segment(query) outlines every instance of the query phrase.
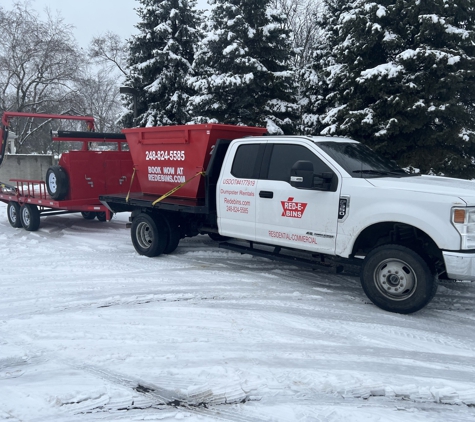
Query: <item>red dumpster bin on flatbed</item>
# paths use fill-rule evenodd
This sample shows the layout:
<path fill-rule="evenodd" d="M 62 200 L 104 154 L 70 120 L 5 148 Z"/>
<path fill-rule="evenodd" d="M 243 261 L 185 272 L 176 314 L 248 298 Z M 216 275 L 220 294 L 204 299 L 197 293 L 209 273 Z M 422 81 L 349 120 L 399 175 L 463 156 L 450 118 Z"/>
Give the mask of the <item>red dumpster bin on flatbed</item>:
<path fill-rule="evenodd" d="M 126 136 L 136 173 L 143 193 L 158 196 L 163 195 L 182 183 L 191 179 L 197 174 L 207 169 L 212 149 L 218 139 L 226 139 L 231 140 L 248 136 L 259 136 L 267 132 L 265 128 L 216 124 L 202 124 L 200 125 L 186 125 L 123 129 L 122 131 Z M 198 176 L 172 194 L 176 197 L 194 199 L 204 198 L 205 194 L 204 179 Z"/>

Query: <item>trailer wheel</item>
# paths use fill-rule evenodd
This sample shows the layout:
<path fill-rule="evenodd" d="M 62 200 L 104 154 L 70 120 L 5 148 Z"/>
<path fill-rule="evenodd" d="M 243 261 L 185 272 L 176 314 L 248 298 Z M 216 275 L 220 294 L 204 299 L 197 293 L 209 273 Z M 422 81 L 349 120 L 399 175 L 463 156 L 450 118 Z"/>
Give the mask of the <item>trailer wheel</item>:
<path fill-rule="evenodd" d="M 7 208 L 7 213 L 9 222 L 12 227 L 17 228 L 21 228 L 22 226 L 21 220 L 20 217 L 20 205 L 16 202 L 12 201 L 8 203 Z"/>
<path fill-rule="evenodd" d="M 134 218 L 131 229 L 131 239 L 135 249 L 140 254 L 149 257 L 154 257 L 163 253 L 167 245 L 168 240 L 166 224 L 161 217 L 155 218 L 142 212 L 141 214 Z"/>
<path fill-rule="evenodd" d="M 81 212 L 82 217 L 87 220 L 93 220 L 96 216 L 96 212 L 86 211 L 85 212 Z"/>
<path fill-rule="evenodd" d="M 405 314 L 413 313 L 421 309 L 431 301 L 437 290 L 437 278 L 424 259 L 416 252 L 406 247 L 394 244 L 381 246 L 374 249 L 367 255 L 362 265 L 360 277 L 362 286 L 369 299 L 377 306 L 387 311 Z"/>
<path fill-rule="evenodd" d="M 107 221 L 107 217 L 106 212 L 97 212 L 97 214 L 96 216 L 99 221 L 103 222 Z M 114 214 L 112 212 L 111 215 L 111 220 Z"/>
<path fill-rule="evenodd" d="M 25 204 L 20 207 L 20 217 L 21 223 L 24 229 L 28 231 L 38 231 L 40 224 L 40 213 L 36 205 L 30 204 Z"/>
<path fill-rule="evenodd" d="M 176 222 L 171 219 L 166 217 L 162 217 L 167 227 L 167 244 L 165 248 L 163 253 L 170 254 L 175 251 L 179 244 L 181 238 L 181 234 L 179 226 Z"/>
<path fill-rule="evenodd" d="M 46 175 L 46 187 L 48 192 L 52 199 L 59 200 L 63 199 L 67 194 L 69 190 L 69 182 L 68 177 L 65 171 L 61 166 L 56 165 L 48 168 Z"/>

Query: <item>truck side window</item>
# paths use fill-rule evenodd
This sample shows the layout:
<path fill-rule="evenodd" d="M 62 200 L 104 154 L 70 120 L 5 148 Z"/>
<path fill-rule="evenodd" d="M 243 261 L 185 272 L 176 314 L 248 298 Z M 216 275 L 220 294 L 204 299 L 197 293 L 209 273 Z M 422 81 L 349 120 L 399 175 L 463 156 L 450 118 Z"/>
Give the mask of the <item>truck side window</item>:
<path fill-rule="evenodd" d="M 234 159 L 231 171 L 231 173 L 234 177 L 241 178 L 251 179 L 256 178 L 256 171 L 255 173 L 256 164 L 259 154 L 258 155 L 260 144 L 246 144 L 238 147 Z"/>
<path fill-rule="evenodd" d="M 277 180 L 289 182 L 290 178 L 290 170 L 296 161 L 303 160 L 312 162 L 314 167 L 314 173 L 334 172 L 311 151 L 305 147 L 300 145 L 278 144 L 274 144 L 270 160 L 267 180 Z"/>

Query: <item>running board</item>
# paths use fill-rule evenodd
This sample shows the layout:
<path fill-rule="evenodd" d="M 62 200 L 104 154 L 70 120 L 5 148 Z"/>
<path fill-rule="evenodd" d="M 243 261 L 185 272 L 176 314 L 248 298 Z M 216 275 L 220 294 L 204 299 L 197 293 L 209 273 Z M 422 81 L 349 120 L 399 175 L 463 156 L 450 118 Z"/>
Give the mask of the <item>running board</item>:
<path fill-rule="evenodd" d="M 221 248 L 244 254 L 248 254 L 269 259 L 274 261 L 278 261 L 297 266 L 320 270 L 335 273 L 341 273 L 344 269 L 343 265 L 336 263 L 330 264 L 316 261 L 315 259 L 311 259 L 289 255 L 284 255 L 280 253 L 282 248 L 280 247 L 274 247 L 273 251 L 269 251 L 261 249 L 256 249 L 254 246 L 254 242 L 250 242 L 250 246 L 239 245 L 234 243 L 224 242 L 218 244 L 220 249 Z"/>

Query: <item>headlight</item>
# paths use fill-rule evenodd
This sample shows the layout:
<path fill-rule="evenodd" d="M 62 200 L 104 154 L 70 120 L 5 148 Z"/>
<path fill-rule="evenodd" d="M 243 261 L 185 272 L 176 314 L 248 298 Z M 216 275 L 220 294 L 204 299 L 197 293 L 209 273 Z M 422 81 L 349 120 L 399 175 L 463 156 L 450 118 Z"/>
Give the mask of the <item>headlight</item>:
<path fill-rule="evenodd" d="M 452 211 L 452 222 L 455 227 L 461 236 L 461 249 L 475 249 L 475 208 L 465 207 L 467 208 L 454 208 Z"/>

